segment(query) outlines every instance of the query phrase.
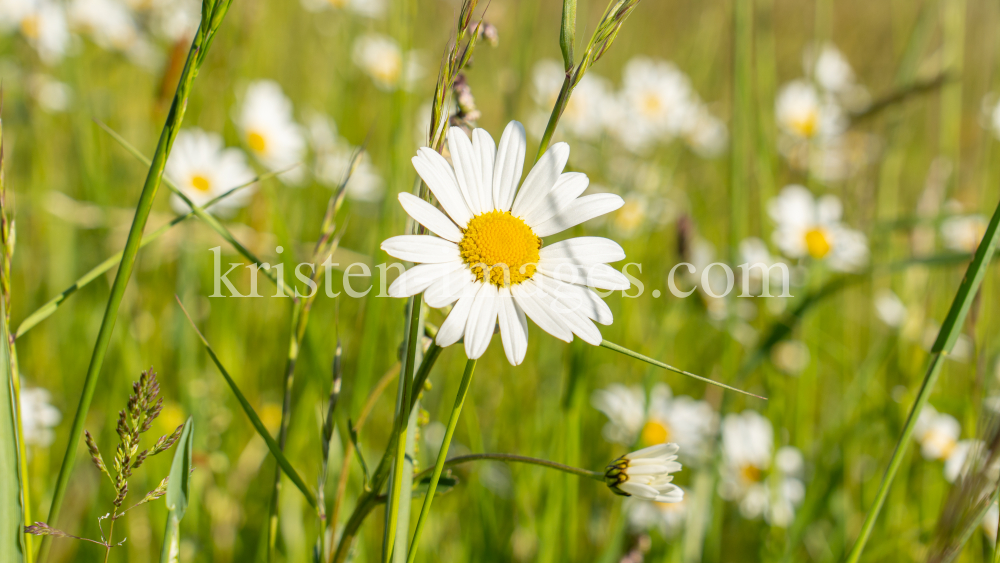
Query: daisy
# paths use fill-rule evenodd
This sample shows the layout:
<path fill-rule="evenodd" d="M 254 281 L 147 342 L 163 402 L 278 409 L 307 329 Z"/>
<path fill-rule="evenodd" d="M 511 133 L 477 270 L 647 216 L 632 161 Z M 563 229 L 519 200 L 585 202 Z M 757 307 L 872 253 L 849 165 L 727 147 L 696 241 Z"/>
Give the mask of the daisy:
<path fill-rule="evenodd" d="M 843 132 L 846 126 L 846 121 L 840 108 L 830 100 L 823 100 L 819 91 L 810 83 L 803 80 L 795 80 L 785 85 L 778 94 L 775 106 L 775 113 L 778 125 L 782 132 L 797 140 L 806 140 L 830 138 Z"/>
<path fill-rule="evenodd" d="M 241 186 L 253 180 L 254 174 L 248 165 L 244 153 L 237 148 L 225 148 L 221 135 L 196 129 L 189 129 L 179 132 L 165 167 L 165 173 L 192 202 L 199 206 L 237 186 Z M 247 204 L 251 195 L 251 188 L 245 188 L 212 205 L 209 210 L 216 215 L 227 216 Z M 187 213 L 191 208 L 175 193 L 171 199 L 171 205 L 177 213 Z"/>
<path fill-rule="evenodd" d="M 662 536 L 669 539 L 677 536 L 683 526 L 688 513 L 688 505 L 685 497 L 679 502 L 645 502 L 633 499 L 627 499 L 624 509 L 626 513 L 629 526 L 633 532 L 645 532 L 655 529 L 659 530 Z M 681 488 L 682 493 L 686 492 Z"/>
<path fill-rule="evenodd" d="M 940 228 L 944 246 L 950 250 L 966 253 L 974 253 L 984 236 L 988 225 L 987 217 L 980 215 L 965 215 L 949 218 L 943 221 Z"/>
<path fill-rule="evenodd" d="M 307 11 L 318 12 L 326 10 L 347 11 L 369 18 L 380 18 L 385 14 L 386 8 L 386 4 L 385 0 L 301 0 L 301 4 Z"/>
<path fill-rule="evenodd" d="M 983 456 L 986 446 L 984 442 L 980 440 L 971 439 L 957 442 L 957 443 L 945 460 L 944 469 L 944 475 L 946 480 L 950 483 L 954 483 L 960 475 L 964 474 L 967 461 L 972 454 L 973 459 L 985 457 Z"/>
<path fill-rule="evenodd" d="M 682 466 L 676 461 L 679 448 L 675 443 L 657 445 L 633 452 L 620 457 L 607 466 L 605 477 L 605 483 L 615 494 L 663 503 L 678 503 L 683 500 L 684 490 L 672 483 L 672 474 L 681 470 Z"/>
<path fill-rule="evenodd" d="M 688 77 L 672 63 L 643 57 L 637 57 L 628 62 L 624 70 L 621 95 L 619 101 L 620 116 L 613 116 L 616 133 L 622 143 L 632 152 L 642 152 L 657 142 L 671 140 L 680 134 L 692 111 L 695 98 Z"/>
<path fill-rule="evenodd" d="M 861 233 L 848 228 L 840 222 L 843 210 L 839 199 L 832 195 L 826 195 L 817 199 L 803 186 L 791 185 L 784 188 L 778 196 L 769 203 L 769 215 L 778 224 L 772 240 L 784 254 L 791 258 L 810 258 L 824 261 L 834 270 L 851 272 L 858 271 L 866 265 L 868 258 L 867 238 Z"/>
<path fill-rule="evenodd" d="M 583 173 L 562 173 L 569 156 L 569 145 L 556 143 L 538 160 L 517 190 L 523 166 L 526 143 L 524 127 L 516 121 L 506 126 L 498 150 L 491 136 L 483 129 L 473 130 L 473 141 L 459 128 L 450 128 L 447 139 L 453 165 L 432 149 L 421 148 L 411 162 L 446 212 L 408 193 L 400 193 L 399 201 L 410 216 L 437 235 L 398 236 L 386 240 L 380 248 L 398 259 L 420 263 L 396 279 L 388 290 L 392 297 L 408 297 L 424 291 L 424 300 L 431 308 L 456 303 L 436 336 L 438 345 L 448 346 L 463 338 L 467 357 L 477 359 L 486 351 L 498 320 L 504 350 L 511 365 L 522 363 L 527 349 L 527 316 L 543 330 L 569 343 L 575 335 L 596 346 L 603 340 L 592 320 L 605 325 L 613 321 L 609 307 L 587 286 L 608 290 L 625 290 L 630 286 L 627 277 L 607 264 L 626 258 L 618 243 L 599 237 L 570 238 L 542 248 L 542 239 L 622 207 L 623 199 L 615 194 L 596 194 L 580 197 L 590 182 Z"/>
<path fill-rule="evenodd" d="M 17 29 L 37 52 L 43 63 L 51 65 L 59 62 L 65 54 L 71 40 L 66 16 L 61 4 L 48 0 L 3 0 L 0 4 L 0 29 L 12 31 Z"/>
<path fill-rule="evenodd" d="M 157 57 L 155 50 L 143 36 L 132 11 L 125 5 L 114 0 L 73 0 L 69 9 L 70 21 L 75 29 L 90 36 L 94 43 L 103 49 L 119 51 L 141 66 L 151 67 L 155 65 Z"/>
<path fill-rule="evenodd" d="M 45 388 L 34 388 L 22 387 L 19 396 L 20 412 L 23 435 L 26 444 L 37 446 L 46 447 L 52 443 L 55 437 L 53 429 L 61 420 L 61 412 L 51 404 L 51 395 Z"/>
<path fill-rule="evenodd" d="M 639 386 L 627 387 L 620 384 L 612 384 L 606 389 L 595 391 L 592 397 L 592 405 L 605 414 L 609 420 L 602 431 L 609 441 L 629 446 L 637 443 L 641 446 L 650 446 L 675 441 L 686 459 L 691 460 L 705 457 L 709 445 L 718 425 L 717 415 L 708 403 L 683 396 L 674 398 L 668 385 L 659 382 L 650 390 L 649 399 Z"/>
<path fill-rule="evenodd" d="M 951 415 L 937 412 L 929 403 L 921 412 L 916 423 L 913 436 L 921 444 L 921 453 L 926 460 L 944 460 L 951 456 L 958 444 L 958 439 L 961 433 L 960 423 Z"/>
<path fill-rule="evenodd" d="M 269 80 L 258 80 L 249 85 L 238 118 L 238 126 L 246 145 L 257 160 L 271 171 L 288 170 L 278 176 L 284 183 L 294 185 L 300 183 L 304 175 L 300 164 L 305 156 L 306 146 L 305 139 L 302 129 L 294 120 L 292 103 L 284 94 L 281 88 L 276 82 Z"/>
<path fill-rule="evenodd" d="M 610 95 L 611 87 L 608 80 L 592 73 L 584 75 L 573 91 L 565 107 L 560 120 L 560 126 L 572 136 L 580 139 L 593 140 L 602 134 L 606 119 L 606 114 L 611 102 Z M 533 98 L 541 110 L 533 121 L 538 126 L 532 128 L 541 134 L 547 124 L 549 113 L 554 106 L 563 85 L 566 73 L 561 63 L 551 59 L 544 59 L 536 63 L 532 73 Z"/>
<path fill-rule="evenodd" d="M 840 50 L 828 43 L 823 45 L 813 60 L 814 50 L 808 50 L 805 55 L 804 65 L 808 74 L 812 75 L 819 86 L 823 89 L 830 92 L 844 92 L 855 85 L 855 74 L 850 64 Z"/>
<path fill-rule="evenodd" d="M 406 91 L 423 73 L 415 52 L 404 54 L 396 41 L 388 37 L 377 34 L 368 34 L 358 38 L 355 42 L 352 54 L 353 62 L 371 78 L 376 87 L 384 91 L 393 91 L 401 87 Z"/>

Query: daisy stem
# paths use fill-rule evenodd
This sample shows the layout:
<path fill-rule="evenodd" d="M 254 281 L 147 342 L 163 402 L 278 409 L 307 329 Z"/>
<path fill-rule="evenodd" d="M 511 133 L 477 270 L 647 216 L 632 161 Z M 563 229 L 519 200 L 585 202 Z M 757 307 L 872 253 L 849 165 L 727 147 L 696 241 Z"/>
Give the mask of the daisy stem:
<path fill-rule="evenodd" d="M 166 161 L 184 117 L 189 95 L 207 52 L 231 4 L 231 0 L 203 0 L 201 22 L 193 40 L 150 166 L 139 199 L 119 267 L 114 280 L 85 378 L 78 406 L 74 417 L 54 491 L 47 521 L 57 523 L 76 458 L 76 453 L 83 431 L 83 427 L 93 398 L 124 294 L 133 270 L 145 227 L 159 187 Z M 42 542 L 40 560 L 45 561 L 51 541 L 45 537 Z"/>
<path fill-rule="evenodd" d="M 603 483 L 605 479 L 604 472 L 593 471 L 563 464 L 543 459 L 504 453 L 480 453 L 453 457 L 445 461 L 442 467 L 450 467 L 470 462 L 482 460 L 529 464 L 557 470 L 570 474 L 595 480 Z M 414 479 L 418 482 L 427 476 L 430 471 L 436 470 L 436 467 L 418 473 Z"/>
<path fill-rule="evenodd" d="M 865 519 L 858 537 L 847 559 L 847 563 L 857 563 L 873 530 L 875 523 L 888 494 L 889 489 L 902 462 L 921 411 L 927 403 L 942 368 L 945 358 L 952 350 L 960 335 L 970 308 L 980 287 L 994 253 L 1000 228 L 1000 205 L 998 205 L 963 279 L 931 350 L 932 356 L 915 402 L 911 410 L 884 475 L 872 506 Z"/>
<path fill-rule="evenodd" d="M 449 449 L 471 382 L 477 360 L 469 359 L 466 365 L 444 437 L 441 444 L 433 471 L 417 522 L 409 550 L 407 563 L 413 563 L 416 557 L 418 544 L 423 527 L 430 510 L 445 463 Z"/>

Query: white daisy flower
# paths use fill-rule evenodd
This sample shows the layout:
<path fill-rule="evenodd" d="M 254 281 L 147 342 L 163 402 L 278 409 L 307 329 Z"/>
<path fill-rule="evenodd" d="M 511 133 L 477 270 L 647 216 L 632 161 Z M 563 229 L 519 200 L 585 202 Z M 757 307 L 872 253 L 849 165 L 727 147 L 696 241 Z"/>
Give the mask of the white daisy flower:
<path fill-rule="evenodd" d="M 540 158 L 517 190 L 524 162 L 526 142 L 523 125 L 513 121 L 505 129 L 498 148 L 486 130 L 474 129 L 472 142 L 462 129 L 451 128 L 447 138 L 453 165 L 432 149 L 422 147 L 411 161 L 446 213 L 409 193 L 401 193 L 398 198 L 408 214 L 437 235 L 396 236 L 383 242 L 382 249 L 398 259 L 420 263 L 396 279 L 388 290 L 393 297 L 408 297 L 424 291 L 424 300 L 431 308 L 456 303 L 437 334 L 437 343 L 445 347 L 463 338 L 468 358 L 479 358 L 488 346 L 499 318 L 502 343 L 509 362 L 516 366 L 523 361 L 527 347 L 527 316 L 545 331 L 569 343 L 575 334 L 590 344 L 599 345 L 603 338 L 592 320 L 605 325 L 613 321 L 610 309 L 588 286 L 609 290 L 623 290 L 629 288 L 627 277 L 607 264 L 626 258 L 618 243 L 599 237 L 570 238 L 542 248 L 542 239 L 622 207 L 623 199 L 608 193 L 579 197 L 590 183 L 583 173 L 562 173 L 569 156 L 569 145 L 556 143 Z"/>
<path fill-rule="evenodd" d="M 42 447 L 47 447 L 54 441 L 55 435 L 53 429 L 61 420 L 61 412 L 51 404 L 51 395 L 45 388 L 34 388 L 22 387 L 19 396 L 20 412 L 23 435 L 26 444 Z"/>
<path fill-rule="evenodd" d="M 950 415 L 938 412 L 928 403 L 921 412 L 916 423 L 913 436 L 921 444 L 921 453 L 926 460 L 943 460 L 948 458 L 954 451 L 958 444 L 958 439 L 961 433 L 961 428 L 957 419 Z"/>
<path fill-rule="evenodd" d="M 717 430 L 718 420 L 716 413 L 707 402 L 695 400 L 688 396 L 673 397 L 668 385 L 659 382 L 650 390 L 648 402 L 642 389 L 637 386 L 629 387 L 619 384 L 612 384 L 606 389 L 595 391 L 592 397 L 592 405 L 605 414 L 609 420 L 604 429 L 604 435 L 610 441 L 629 446 L 635 445 L 649 446 L 671 442 L 677 443 L 686 460 L 695 460 L 705 457 L 712 438 Z"/>
<path fill-rule="evenodd" d="M 819 50 L 818 57 L 812 58 L 813 52 L 807 51 L 804 64 L 808 74 L 812 74 L 820 87 L 829 92 L 843 92 L 855 86 L 855 74 L 850 64 L 841 51 L 831 44 L 827 43 Z"/>
<path fill-rule="evenodd" d="M 803 80 L 795 80 L 785 85 L 780 91 L 776 100 L 775 113 L 778 125 L 782 132 L 796 139 L 805 140 L 830 138 L 843 132 L 847 124 L 842 111 L 833 101 L 821 99 L 821 95 L 812 84 Z"/>
<path fill-rule="evenodd" d="M 355 41 L 352 53 L 353 62 L 371 78 L 376 87 L 385 91 L 393 91 L 400 87 L 407 91 L 424 72 L 415 52 L 403 53 L 397 42 L 391 38 L 377 34 L 368 34 L 360 37 Z"/>
<path fill-rule="evenodd" d="M 684 498 L 679 502 L 651 502 L 632 499 L 626 499 L 624 508 L 630 529 L 634 532 L 647 532 L 654 529 L 659 530 L 663 537 L 668 538 L 676 537 L 684 525 L 688 512 L 688 500 Z M 686 492 L 681 487 L 682 493 Z"/>
<path fill-rule="evenodd" d="M 988 224 L 988 220 L 985 216 L 976 214 L 951 217 L 943 221 L 940 228 L 944 246 L 950 250 L 966 253 L 974 253 L 985 235 Z"/>
<path fill-rule="evenodd" d="M 18 30 L 37 52 L 44 64 L 57 64 L 65 54 L 71 40 L 66 15 L 61 4 L 50 0 L 2 0 L 0 4 L 0 29 L 7 31 Z"/>
<path fill-rule="evenodd" d="M 347 11 L 369 18 L 381 18 L 386 12 L 386 0 L 301 0 L 301 4 L 307 11 L 318 12 L 326 10 Z"/>
<path fill-rule="evenodd" d="M 876 312 L 880 320 L 888 326 L 894 328 L 898 328 L 902 327 L 908 316 L 908 309 L 895 293 L 888 289 L 882 289 L 876 294 L 874 302 Z"/>
<path fill-rule="evenodd" d="M 337 134 L 335 123 L 328 117 L 321 115 L 315 115 L 307 121 L 311 145 L 315 154 L 315 177 L 321 183 L 329 187 L 339 187 L 349 170 L 355 153 L 358 149 Z M 384 182 L 372 162 L 369 154 L 365 152 L 360 156 L 356 166 L 348 181 L 346 195 L 350 199 L 369 202 L 380 201 L 384 194 Z"/>
<path fill-rule="evenodd" d="M 125 5 L 114 0 L 72 0 L 69 10 L 71 25 L 80 32 L 89 35 L 96 45 L 104 49 L 119 51 L 141 66 L 152 67 L 156 64 L 157 54 L 150 43 L 144 37 L 131 10 Z"/>
<path fill-rule="evenodd" d="M 560 120 L 560 127 L 573 137 L 588 140 L 593 140 L 601 135 L 606 121 L 605 116 L 611 103 L 611 86 L 609 80 L 589 72 L 583 76 L 567 102 Z M 535 64 L 532 74 L 533 98 L 541 110 L 533 121 L 538 127 L 531 127 L 540 135 L 544 130 L 551 111 L 557 100 L 565 78 L 565 71 L 562 63 L 549 59 L 542 59 Z"/>
<path fill-rule="evenodd" d="M 632 152 L 642 152 L 657 142 L 670 140 L 682 133 L 684 126 L 690 118 L 689 114 L 695 107 L 695 99 L 688 77 L 673 64 L 662 60 L 655 60 L 644 57 L 637 57 L 628 62 L 624 70 L 619 109 L 622 114 L 613 116 L 615 131 L 621 142 Z"/>
<path fill-rule="evenodd" d="M 677 503 L 683 500 L 684 490 L 672 483 L 672 474 L 681 470 L 682 466 L 676 461 L 679 448 L 675 443 L 651 446 L 622 456 L 607 466 L 605 477 L 605 483 L 615 494 L 664 503 Z"/>
<path fill-rule="evenodd" d="M 240 110 L 237 123 L 246 145 L 257 160 L 271 171 L 288 170 L 278 176 L 284 183 L 294 185 L 300 183 L 304 177 L 304 173 L 300 165 L 305 156 L 306 144 L 303 130 L 294 120 L 292 103 L 284 94 L 281 88 L 276 82 L 269 80 L 258 80 L 249 85 Z"/>
<path fill-rule="evenodd" d="M 200 206 L 233 188 L 249 183 L 255 176 L 247 163 L 244 153 L 237 148 L 226 148 L 220 135 L 197 129 L 179 131 L 165 167 L 165 173 L 192 202 Z M 248 203 L 253 189 L 249 187 L 240 190 L 208 208 L 214 215 L 228 216 Z M 171 198 L 171 205 L 177 213 L 187 213 L 191 208 L 175 193 Z"/>
<path fill-rule="evenodd" d="M 773 242 L 789 258 L 810 258 L 827 262 L 832 269 L 840 271 L 858 271 L 866 265 L 868 260 L 868 249 L 866 236 L 840 223 L 843 210 L 839 199 L 832 195 L 825 195 L 817 200 L 805 187 L 797 185 L 786 186 L 769 204 L 769 215 L 778 224 L 773 236 Z"/>

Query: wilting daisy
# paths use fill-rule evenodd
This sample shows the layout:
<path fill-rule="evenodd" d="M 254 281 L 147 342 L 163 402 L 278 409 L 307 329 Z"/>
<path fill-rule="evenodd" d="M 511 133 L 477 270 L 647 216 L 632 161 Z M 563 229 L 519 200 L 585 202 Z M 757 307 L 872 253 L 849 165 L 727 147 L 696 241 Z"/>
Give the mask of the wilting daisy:
<path fill-rule="evenodd" d="M 379 89 L 386 91 L 393 91 L 399 88 L 408 89 L 422 73 L 422 68 L 415 52 L 410 52 L 404 54 L 396 41 L 388 37 L 377 34 L 368 34 L 358 38 L 353 46 L 352 57 L 355 64 L 368 75 Z"/>
<path fill-rule="evenodd" d="M 773 427 L 769 420 L 754 411 L 748 410 L 740 414 L 727 414 L 722 424 L 723 473 L 719 491 L 723 498 L 739 503 L 740 514 L 751 520 L 762 516 L 773 526 L 786 527 L 793 521 L 795 507 L 804 500 L 805 487 L 801 479 L 804 464 L 801 453 L 794 447 L 786 446 L 774 451 Z"/>
<path fill-rule="evenodd" d="M 71 39 L 66 16 L 61 4 L 50 0 L 1 0 L 0 5 L 0 30 L 9 31 L 19 31 L 38 53 L 41 60 L 48 65 L 59 62 L 65 53 Z"/>
<path fill-rule="evenodd" d="M 596 194 L 580 197 L 590 182 L 584 173 L 562 173 L 569 156 L 569 145 L 556 143 L 539 159 L 517 190 L 524 162 L 526 142 L 523 125 L 513 121 L 505 129 L 498 148 L 486 130 L 474 129 L 472 142 L 462 129 L 451 128 L 447 138 L 453 165 L 431 148 L 421 148 L 412 163 L 446 213 L 411 194 L 401 193 L 398 198 L 408 214 L 436 235 L 396 236 L 385 241 L 381 248 L 398 259 L 420 263 L 396 279 L 388 290 L 393 297 L 405 297 L 424 292 L 424 300 L 431 308 L 456 303 L 437 333 L 437 344 L 445 347 L 463 338 L 467 357 L 477 359 L 486 351 L 499 319 L 502 343 L 509 362 L 516 366 L 523 361 L 527 347 L 527 316 L 545 331 L 569 343 L 575 335 L 596 346 L 603 340 L 593 321 L 608 325 L 612 320 L 611 310 L 588 286 L 609 290 L 628 289 L 628 279 L 606 263 L 622 260 L 626 254 L 614 241 L 598 237 L 572 238 L 543 247 L 541 239 L 620 208 L 624 201 L 615 194 Z"/>
<path fill-rule="evenodd" d="M 21 422 L 25 443 L 36 446 L 45 447 L 51 444 L 55 437 L 53 429 L 61 420 L 61 412 L 51 404 L 51 395 L 45 388 L 34 388 L 22 387 L 19 396 Z"/>
<path fill-rule="evenodd" d="M 966 253 L 974 253 L 984 237 L 988 223 L 987 217 L 980 215 L 962 215 L 964 216 L 950 217 L 941 223 L 941 233 L 944 245 L 950 250 Z"/>
<path fill-rule="evenodd" d="M 863 234 L 844 225 L 841 221 L 843 209 L 839 199 L 831 194 L 816 199 L 804 186 L 789 185 L 769 204 L 769 214 L 778 226 L 773 235 L 773 242 L 789 258 L 810 258 L 825 261 L 832 269 L 840 271 L 858 271 L 866 265 L 868 258 L 867 239 Z"/>
<path fill-rule="evenodd" d="M 580 80 L 566 104 L 560 122 L 561 127 L 570 135 L 577 138 L 591 140 L 597 137 L 602 133 L 611 103 L 610 85 L 609 80 L 589 72 Z M 540 112 L 532 122 L 532 129 L 540 134 L 544 131 L 549 115 L 556 102 L 565 78 L 565 72 L 563 64 L 551 59 L 537 61 L 532 73 L 533 96 Z"/>
<path fill-rule="evenodd" d="M 612 384 L 608 388 L 595 391 L 592 397 L 592 405 L 605 414 L 609 420 L 603 431 L 606 438 L 610 441 L 629 446 L 635 445 L 649 446 L 671 442 L 677 443 L 686 459 L 697 459 L 706 454 L 706 448 L 717 430 L 718 420 L 717 415 L 708 403 L 683 396 L 674 398 L 668 385 L 659 382 L 650 390 L 649 399 L 639 386 L 627 387 L 620 384 Z"/>
<path fill-rule="evenodd" d="M 651 502 L 632 499 L 627 499 L 624 507 L 630 529 L 634 532 L 645 532 L 656 529 L 666 538 L 673 538 L 679 533 L 683 526 L 688 513 L 688 505 L 687 500 L 683 499 L 679 502 Z M 682 493 L 686 492 L 681 487 Z"/>
<path fill-rule="evenodd" d="M 672 63 L 643 57 L 637 57 L 628 62 L 623 72 L 623 80 L 619 103 L 620 117 L 615 115 L 613 125 L 619 139 L 628 149 L 641 152 L 656 142 L 673 139 L 680 134 L 689 117 L 688 113 L 693 109 L 694 97 L 688 77 Z"/>
<path fill-rule="evenodd" d="M 961 427 L 957 419 L 945 413 L 939 413 L 929 404 L 924 407 L 919 416 L 912 436 L 920 443 L 922 456 L 929 460 L 945 460 L 952 454 L 958 444 L 958 439 L 961 433 Z"/>
<path fill-rule="evenodd" d="M 271 171 L 290 170 L 279 175 L 279 179 L 288 184 L 298 184 L 304 176 L 302 168 L 299 164 L 303 161 L 306 149 L 305 139 L 302 129 L 294 120 L 292 103 L 284 94 L 281 88 L 276 82 L 269 80 L 260 80 L 252 83 L 247 90 L 238 118 L 238 123 L 244 142 L 256 159 Z"/>
<path fill-rule="evenodd" d="M 842 132 L 846 125 L 842 110 L 832 101 L 822 99 L 819 91 L 811 83 L 801 80 L 795 80 L 785 85 L 778 94 L 775 106 L 775 116 L 782 132 L 795 138 L 804 140 L 829 138 Z"/>
<path fill-rule="evenodd" d="M 244 153 L 237 148 L 225 148 L 221 135 L 196 129 L 179 131 L 165 168 L 165 173 L 192 202 L 199 206 L 237 186 L 241 186 L 251 181 L 255 175 L 248 165 Z M 250 200 L 251 188 L 243 188 L 208 208 L 214 214 L 225 216 L 245 205 Z M 171 199 L 172 207 L 179 213 L 187 213 L 191 208 L 175 193 Z"/>
<path fill-rule="evenodd" d="M 671 443 L 652 446 L 621 456 L 606 467 L 605 482 L 615 494 L 664 503 L 677 503 L 683 501 L 684 491 L 672 482 L 673 478 L 672 474 L 682 469 L 681 464 L 676 461 L 679 448 L 676 444 Z"/>

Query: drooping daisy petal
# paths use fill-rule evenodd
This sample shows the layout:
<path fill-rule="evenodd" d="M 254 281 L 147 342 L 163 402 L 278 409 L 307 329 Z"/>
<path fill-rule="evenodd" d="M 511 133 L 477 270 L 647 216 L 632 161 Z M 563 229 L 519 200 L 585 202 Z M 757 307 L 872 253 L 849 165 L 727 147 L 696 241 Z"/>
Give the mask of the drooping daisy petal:
<path fill-rule="evenodd" d="M 409 216 L 434 233 L 443 238 L 456 243 L 462 239 L 462 233 L 452 220 L 430 203 L 410 193 L 402 192 L 399 195 L 399 201 Z"/>
<path fill-rule="evenodd" d="M 426 290 L 424 294 L 424 302 L 429 306 L 433 308 L 438 308 L 446 306 L 453 303 L 463 295 L 466 289 L 475 283 L 475 277 L 467 268 L 461 268 L 444 276 Z"/>
<path fill-rule="evenodd" d="M 547 276 L 543 274 L 537 274 L 535 279 L 540 286 L 544 287 L 545 291 L 560 298 L 566 306 L 578 311 L 593 320 L 603 325 L 610 325 L 613 321 L 613 315 L 607 304 L 593 291 L 587 287 L 575 284 L 567 283 Z"/>
<path fill-rule="evenodd" d="M 401 275 L 390 285 L 388 292 L 391 297 L 409 297 L 425 290 L 433 283 L 451 272 L 464 267 L 464 262 L 459 260 L 451 262 L 436 264 L 422 264 L 412 267 Z"/>
<path fill-rule="evenodd" d="M 471 359 L 477 359 L 485 352 L 493 335 L 497 320 L 499 303 L 499 294 L 497 286 L 491 283 L 481 284 L 473 302 L 465 332 L 465 346 L 467 357 Z"/>
<path fill-rule="evenodd" d="M 544 300 L 546 296 L 539 287 L 531 280 L 511 287 L 511 294 L 517 304 L 531 320 L 543 330 L 553 336 L 567 342 L 572 342 L 572 332 L 551 310 Z"/>
<path fill-rule="evenodd" d="M 474 284 L 467 286 L 462 296 L 456 303 L 448 316 L 439 329 L 436 339 L 436 343 L 442 347 L 447 347 L 459 341 L 464 336 L 470 313 L 474 301 L 478 291 L 478 287 Z"/>
<path fill-rule="evenodd" d="M 496 155 L 496 143 L 485 129 L 474 129 L 473 134 L 473 149 L 476 155 L 477 170 L 479 177 L 479 189 L 480 213 L 494 210 L 493 197 L 493 180 Z"/>
<path fill-rule="evenodd" d="M 462 259 L 458 247 L 455 243 L 435 236 L 427 235 L 400 235 L 388 239 L 382 243 L 381 249 L 396 258 L 410 262 L 425 263 L 443 263 Z"/>
<path fill-rule="evenodd" d="M 539 225 L 533 229 L 537 236 L 541 237 L 553 235 L 589 220 L 621 208 L 624 204 L 624 200 L 616 194 L 602 193 L 581 197 L 575 200 L 564 210 L 545 222 Z"/>
<path fill-rule="evenodd" d="M 536 207 L 532 212 L 526 215 L 523 219 L 529 226 L 542 224 L 564 210 L 586 190 L 589 185 L 589 179 L 585 174 L 577 172 L 568 172 L 561 175 L 553 188 Z"/>
<path fill-rule="evenodd" d="M 613 241 L 602 237 L 578 237 L 561 241 L 542 248 L 539 253 L 541 260 L 546 262 L 580 264 L 581 265 L 616 262 L 624 259 L 626 255 L 622 247 Z"/>
<path fill-rule="evenodd" d="M 519 365 L 523 362 L 527 348 L 527 320 L 524 313 L 512 298 L 510 288 L 504 287 L 499 289 L 499 298 L 498 321 L 500 329 L 502 343 L 509 362 L 513 365 Z"/>
<path fill-rule="evenodd" d="M 570 152 L 569 144 L 564 143 L 554 143 L 535 164 L 527 176 L 518 192 L 511 211 L 513 215 L 522 218 L 531 213 L 543 200 L 556 184 L 568 160 Z"/>
<path fill-rule="evenodd" d="M 445 159 L 439 153 L 427 148 L 418 149 L 418 155 L 411 160 L 416 170 L 449 216 L 460 228 L 464 228 L 473 215 L 463 195 L 453 172 Z"/>
<path fill-rule="evenodd" d="M 523 125 L 516 121 L 511 121 L 507 126 L 502 134 L 494 168 L 493 185 L 493 201 L 496 209 L 503 211 L 510 210 L 522 174 L 526 147 L 526 135 Z"/>
<path fill-rule="evenodd" d="M 460 188 L 473 214 L 477 215 L 483 212 L 485 206 L 480 200 L 480 176 L 477 163 L 477 155 L 473 148 L 472 144 L 465 132 L 461 128 L 453 127 L 448 131 L 447 140 L 456 177 Z"/>
<path fill-rule="evenodd" d="M 544 263 L 540 263 L 536 271 L 540 273 L 565 282 L 607 290 L 627 290 L 630 286 L 628 279 L 624 274 L 605 264 L 599 264 L 584 266 L 562 263 L 549 267 Z"/>

